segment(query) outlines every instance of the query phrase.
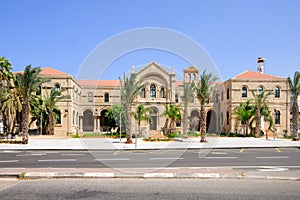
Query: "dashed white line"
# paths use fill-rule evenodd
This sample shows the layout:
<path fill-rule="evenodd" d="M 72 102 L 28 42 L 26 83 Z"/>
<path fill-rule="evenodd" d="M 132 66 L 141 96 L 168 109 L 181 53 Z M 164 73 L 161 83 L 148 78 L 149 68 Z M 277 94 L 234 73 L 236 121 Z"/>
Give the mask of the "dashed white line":
<path fill-rule="evenodd" d="M 47 160 L 38 160 L 38 162 L 74 162 L 77 160 L 75 159 L 51 159 Z"/>
<path fill-rule="evenodd" d="M 238 157 L 200 157 L 200 159 L 204 158 L 205 159 L 235 159 Z"/>
<path fill-rule="evenodd" d="M 268 157 L 255 157 L 258 159 L 287 159 L 290 157 L 288 156 L 272 156 Z"/>
<path fill-rule="evenodd" d="M 128 158 L 111 158 L 107 159 L 93 159 L 96 161 L 127 161 L 131 159 Z"/>
<path fill-rule="evenodd" d="M 15 162 L 19 162 L 19 160 L 1 160 L 0 163 L 4 163 Z"/>
<path fill-rule="evenodd" d="M 157 157 L 159 158 L 148 158 L 151 160 L 181 160 L 184 158 L 161 158 Z"/>

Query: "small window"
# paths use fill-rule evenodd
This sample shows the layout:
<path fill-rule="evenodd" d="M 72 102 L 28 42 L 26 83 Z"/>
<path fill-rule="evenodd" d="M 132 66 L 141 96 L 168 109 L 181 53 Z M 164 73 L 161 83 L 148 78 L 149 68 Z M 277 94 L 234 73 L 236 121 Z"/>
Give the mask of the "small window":
<path fill-rule="evenodd" d="M 107 93 L 105 93 L 104 98 L 104 102 L 109 102 L 109 94 Z"/>
<path fill-rule="evenodd" d="M 223 120 L 224 116 L 223 118 L 223 111 L 221 114 L 221 125 L 223 125 L 224 119 Z"/>
<path fill-rule="evenodd" d="M 94 93 L 89 92 L 88 95 L 88 102 L 93 102 L 94 95 L 92 94 Z"/>
<path fill-rule="evenodd" d="M 156 98 L 156 89 L 155 85 L 151 85 L 150 88 L 150 98 Z"/>
<path fill-rule="evenodd" d="M 280 98 L 280 89 L 281 88 L 277 87 L 275 89 L 275 98 Z"/>
<path fill-rule="evenodd" d="M 190 102 L 190 103 L 194 103 L 194 95 L 191 95 Z"/>
<path fill-rule="evenodd" d="M 179 98 L 177 93 L 176 95 L 175 93 L 175 102 L 178 103 L 178 98 Z"/>
<path fill-rule="evenodd" d="M 55 112 L 55 119 L 56 123 L 54 123 L 60 125 L 61 123 L 61 111 L 59 110 Z"/>
<path fill-rule="evenodd" d="M 161 98 L 165 98 L 165 92 L 164 88 L 161 88 L 160 94 L 161 92 Z"/>
<path fill-rule="evenodd" d="M 242 98 L 247 98 L 247 87 L 243 86 L 245 87 L 242 87 Z"/>
<path fill-rule="evenodd" d="M 261 86 L 259 86 L 258 89 L 258 95 L 260 95 L 263 91 L 263 87 Z"/>
<path fill-rule="evenodd" d="M 54 86 L 56 91 L 60 91 L 61 89 L 59 84 L 55 84 L 55 86 Z"/>
<path fill-rule="evenodd" d="M 280 124 L 280 111 L 279 110 L 275 110 L 275 124 Z"/>
<path fill-rule="evenodd" d="M 227 110 L 226 115 L 226 124 L 229 125 L 229 112 Z"/>
<path fill-rule="evenodd" d="M 230 93 L 229 92 L 229 88 L 227 88 L 227 99 L 229 99 Z"/>
<path fill-rule="evenodd" d="M 144 87 L 141 92 L 141 96 L 142 98 L 146 98 L 145 89 Z"/>

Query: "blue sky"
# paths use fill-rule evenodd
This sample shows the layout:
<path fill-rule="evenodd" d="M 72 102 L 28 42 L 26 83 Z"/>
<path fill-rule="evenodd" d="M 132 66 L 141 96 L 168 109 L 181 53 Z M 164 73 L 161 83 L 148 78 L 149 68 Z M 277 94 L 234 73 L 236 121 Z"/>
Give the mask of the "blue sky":
<path fill-rule="evenodd" d="M 199 44 L 207 52 L 217 68 L 222 79 L 226 80 L 246 70 L 256 70 L 256 58 L 261 56 L 267 59 L 265 66 L 266 73 L 284 77 L 293 76 L 294 72 L 300 69 L 300 1 L 296 0 L 213 0 L 208 1 L 198 0 L 98 0 L 0 0 L 1 9 L 0 56 L 6 57 L 13 65 L 14 71 L 19 71 L 24 69 L 26 65 L 55 68 L 77 77 L 80 68 L 91 53 L 98 46 L 112 37 L 125 31 L 147 27 L 154 27 L 173 30 L 190 38 Z M 148 48 L 129 52 L 116 58 L 107 66 L 100 66 L 107 69 L 100 79 L 117 79 L 124 72 L 130 70 L 132 65 L 139 66 L 155 61 L 167 67 L 174 66 L 176 71 L 180 72 L 192 63 L 175 54 L 157 49 Z M 100 60 L 108 55 L 104 54 L 99 55 Z"/>

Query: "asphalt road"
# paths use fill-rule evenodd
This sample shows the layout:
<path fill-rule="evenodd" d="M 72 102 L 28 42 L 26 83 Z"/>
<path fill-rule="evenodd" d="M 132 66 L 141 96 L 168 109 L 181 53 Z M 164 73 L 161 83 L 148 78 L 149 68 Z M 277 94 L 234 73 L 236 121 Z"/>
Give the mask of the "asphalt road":
<path fill-rule="evenodd" d="M 1 180 L 0 189 L 0 199 L 4 200 L 19 199 L 71 199 L 144 199 L 144 200 L 151 199 L 205 199 L 249 199 L 253 200 L 258 199 L 269 199 L 271 200 L 278 199 L 282 200 L 287 199 L 291 200 L 296 199 L 300 199 L 300 182 L 296 181 L 291 181 L 251 180 L 213 179 L 42 179 L 40 180 Z"/>
<path fill-rule="evenodd" d="M 277 148 L 259 148 L 255 149 L 214 149 L 172 150 L 135 150 L 93 151 L 44 151 L 0 151 L 0 166 L 3 168 L 45 168 L 49 167 L 58 168 L 105 168 L 109 167 L 120 168 L 150 168 L 173 167 L 234 167 L 269 166 L 278 166 L 290 168 L 300 168 L 300 149 L 296 148 L 285 148 L 281 149 Z"/>

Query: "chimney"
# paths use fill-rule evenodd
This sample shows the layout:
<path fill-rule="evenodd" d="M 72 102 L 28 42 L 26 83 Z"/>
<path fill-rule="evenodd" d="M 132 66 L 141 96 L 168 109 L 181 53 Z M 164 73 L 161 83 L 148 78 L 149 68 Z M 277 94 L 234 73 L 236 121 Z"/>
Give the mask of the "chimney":
<path fill-rule="evenodd" d="M 257 71 L 263 74 L 264 72 L 264 63 L 266 60 L 266 59 L 262 57 L 258 57 L 260 58 L 257 58 L 256 62 L 258 63 Z"/>

